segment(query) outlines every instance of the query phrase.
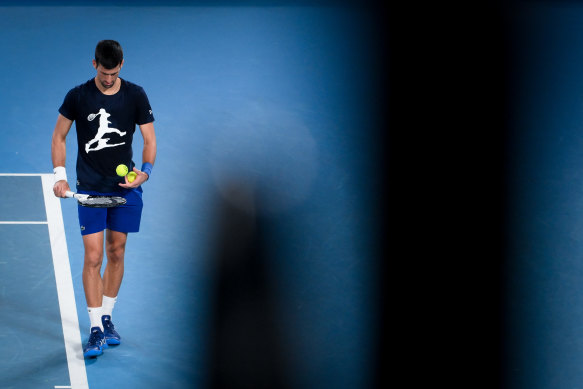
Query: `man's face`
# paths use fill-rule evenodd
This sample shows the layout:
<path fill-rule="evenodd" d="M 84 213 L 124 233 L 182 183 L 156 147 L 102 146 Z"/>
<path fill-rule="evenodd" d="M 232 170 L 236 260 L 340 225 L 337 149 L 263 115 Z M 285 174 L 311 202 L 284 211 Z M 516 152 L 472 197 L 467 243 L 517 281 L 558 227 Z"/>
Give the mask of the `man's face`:
<path fill-rule="evenodd" d="M 119 75 L 123 62 L 116 67 L 112 69 L 108 69 L 104 68 L 101 64 L 97 65 L 94 59 L 94 66 L 97 72 L 97 80 L 104 89 L 108 89 L 113 87 Z"/>

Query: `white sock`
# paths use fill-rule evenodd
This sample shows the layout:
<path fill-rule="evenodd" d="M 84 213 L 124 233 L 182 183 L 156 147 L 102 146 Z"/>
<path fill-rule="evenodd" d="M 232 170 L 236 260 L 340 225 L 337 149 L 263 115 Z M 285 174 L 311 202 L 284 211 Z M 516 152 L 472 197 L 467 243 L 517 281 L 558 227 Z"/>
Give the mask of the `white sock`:
<path fill-rule="evenodd" d="M 99 327 L 103 332 L 103 327 L 101 319 L 102 313 L 102 307 L 88 307 L 87 310 L 88 310 L 91 326 L 91 328 L 95 327 Z"/>
<path fill-rule="evenodd" d="M 117 300 L 117 296 L 115 297 L 109 297 L 104 295 L 102 299 L 102 310 L 101 314 L 104 315 L 109 315 L 111 318 L 114 306 Z"/>

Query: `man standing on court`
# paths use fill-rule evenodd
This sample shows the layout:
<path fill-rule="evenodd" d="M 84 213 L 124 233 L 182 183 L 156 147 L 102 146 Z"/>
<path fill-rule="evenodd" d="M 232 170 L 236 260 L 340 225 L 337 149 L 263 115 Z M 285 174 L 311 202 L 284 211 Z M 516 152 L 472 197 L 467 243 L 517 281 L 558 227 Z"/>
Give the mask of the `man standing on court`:
<path fill-rule="evenodd" d="M 94 357 L 102 354 L 107 346 L 120 344 L 121 339 L 112 322 L 112 311 L 118 295 L 124 272 L 124 256 L 128 233 L 139 231 L 142 208 L 142 185 L 149 179 L 156 156 L 156 139 L 153 123 L 154 117 L 144 88 L 118 77 L 124 61 L 122 48 L 118 42 L 104 39 L 97 44 L 93 64 L 97 75 L 88 81 L 71 89 L 67 94 L 60 108 L 52 139 L 52 159 L 55 176 L 54 194 L 58 197 L 65 197 L 65 193 L 70 190 L 65 169 L 66 155 L 66 137 L 75 121 L 78 147 L 76 168 L 77 180 L 76 185 L 77 193 L 97 195 L 114 195 L 126 198 L 127 204 L 112 208 L 91 208 L 78 206 L 79 223 L 85 251 L 82 278 L 91 326 L 88 342 L 83 348 L 85 357 Z M 137 169 L 133 161 L 132 140 L 137 124 L 140 129 L 143 139 L 142 164 L 141 170 Z M 134 181 L 116 175 L 116 167 L 122 163 L 138 174 Z M 101 271 L 105 244 L 107 262 L 102 278 Z"/>

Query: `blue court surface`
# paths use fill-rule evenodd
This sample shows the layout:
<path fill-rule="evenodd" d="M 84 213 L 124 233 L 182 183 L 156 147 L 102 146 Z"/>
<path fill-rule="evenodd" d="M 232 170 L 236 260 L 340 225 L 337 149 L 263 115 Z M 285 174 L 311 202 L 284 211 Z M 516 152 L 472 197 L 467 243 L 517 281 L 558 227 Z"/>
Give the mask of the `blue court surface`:
<path fill-rule="evenodd" d="M 378 174 L 378 63 L 382 56 L 378 19 L 373 10 L 351 6 L 267 4 L 245 5 L 176 2 L 125 4 L 66 2 L 0 2 L 0 103 L 1 109 L 0 160 L 0 388 L 7 389 L 203 388 L 212 387 L 278 387 L 354 389 L 371 387 L 375 376 L 377 320 L 376 206 L 382 183 Z M 51 138 L 60 105 L 69 89 L 95 76 L 91 62 L 97 41 L 116 38 L 124 47 L 125 63 L 120 76 L 145 88 L 154 112 L 159 154 L 150 180 L 144 186 L 144 208 L 141 231 L 128 237 L 124 281 L 112 316 L 123 342 L 96 359 L 83 361 L 81 347 L 88 337 L 89 324 L 82 284 L 83 251 L 75 201 L 52 196 Z M 75 182 L 76 139 L 74 127 L 67 138 L 67 170 L 70 184 Z M 141 135 L 134 139 L 134 161 L 141 167 Z"/>
<path fill-rule="evenodd" d="M 583 387 L 583 245 L 583 177 L 580 172 L 583 161 L 583 79 L 582 75 L 583 53 L 583 29 L 580 22 L 583 15 L 583 5 L 579 2 L 516 2 L 507 15 L 512 37 L 508 42 L 511 67 L 509 82 L 509 98 L 512 106 L 507 165 L 508 181 L 507 233 L 508 259 L 504 270 L 506 291 L 504 305 L 505 345 L 504 352 L 505 382 L 508 388 L 533 389 L 554 388 L 561 389 Z"/>

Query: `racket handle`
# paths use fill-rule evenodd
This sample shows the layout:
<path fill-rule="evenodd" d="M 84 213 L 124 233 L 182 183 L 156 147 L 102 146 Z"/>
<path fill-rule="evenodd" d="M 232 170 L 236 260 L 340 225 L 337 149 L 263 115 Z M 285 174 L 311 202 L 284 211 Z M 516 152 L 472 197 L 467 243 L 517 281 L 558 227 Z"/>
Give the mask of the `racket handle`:
<path fill-rule="evenodd" d="M 75 193 L 71 191 L 67 191 L 66 190 L 65 195 L 67 198 L 74 198 L 80 201 L 85 201 L 90 196 L 86 194 L 81 194 Z"/>

